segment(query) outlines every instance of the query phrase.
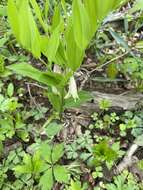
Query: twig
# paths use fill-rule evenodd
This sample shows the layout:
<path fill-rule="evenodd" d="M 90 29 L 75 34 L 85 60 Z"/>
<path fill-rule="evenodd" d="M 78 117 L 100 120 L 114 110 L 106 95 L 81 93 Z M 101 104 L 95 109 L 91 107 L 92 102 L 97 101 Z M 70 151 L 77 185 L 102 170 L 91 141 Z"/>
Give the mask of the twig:
<path fill-rule="evenodd" d="M 41 112 L 41 110 L 39 106 L 36 102 L 31 93 L 30 87 L 28 83 L 27 85 L 28 91 L 31 99 L 36 107 L 38 108 L 39 112 Z"/>
<path fill-rule="evenodd" d="M 117 176 L 119 174 L 125 169 L 133 164 L 134 164 L 139 160 L 135 157 L 133 157 L 134 154 L 137 150 L 139 146 L 137 144 L 133 144 L 129 149 L 127 152 L 126 156 L 125 156 L 121 162 L 114 171 L 114 172 Z"/>
<path fill-rule="evenodd" d="M 99 66 L 98 66 L 94 69 L 87 73 L 86 77 L 85 78 L 81 84 L 79 88 L 81 90 L 82 90 L 86 82 L 87 82 L 93 72 L 94 73 L 96 71 L 98 71 L 105 66 L 123 57 L 129 53 L 129 51 L 128 51 L 123 54 L 114 58 L 107 62 Z"/>
<path fill-rule="evenodd" d="M 32 85 L 43 89 L 47 90 L 48 88 L 35 83 L 26 82 L 27 85 Z"/>
<path fill-rule="evenodd" d="M 108 61 L 105 63 L 97 67 L 91 71 L 89 72 L 89 76 L 90 75 L 96 71 L 97 71 L 107 65 L 123 57 L 129 53 L 129 51 L 128 51 L 123 54 L 114 58 L 109 61 Z"/>
<path fill-rule="evenodd" d="M 39 58 L 39 59 L 43 65 L 45 65 L 47 68 L 47 64 L 43 59 Z"/>

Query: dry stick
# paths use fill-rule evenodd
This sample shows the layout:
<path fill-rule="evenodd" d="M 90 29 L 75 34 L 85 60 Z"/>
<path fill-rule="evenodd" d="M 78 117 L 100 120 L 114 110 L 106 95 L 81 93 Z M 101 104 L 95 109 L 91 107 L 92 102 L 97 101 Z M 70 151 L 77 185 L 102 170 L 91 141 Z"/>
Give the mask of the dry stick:
<path fill-rule="evenodd" d="M 39 61 L 41 61 L 41 63 L 47 67 L 47 64 L 43 59 L 39 58 Z"/>
<path fill-rule="evenodd" d="M 41 89 L 47 90 L 48 88 L 35 83 L 26 82 L 25 84 L 38 87 L 39 88 L 43 88 Z"/>
<path fill-rule="evenodd" d="M 85 78 L 82 82 L 80 86 L 79 90 L 82 90 L 85 84 L 88 80 L 92 73 L 95 73 L 93 72 L 97 71 L 107 65 L 113 62 L 114 61 L 115 61 L 123 57 L 129 53 L 129 51 L 128 51 L 123 54 L 114 58 L 107 62 L 97 67 L 91 71 L 87 73 L 86 77 Z"/>
<path fill-rule="evenodd" d="M 121 162 L 120 164 L 119 162 L 119 164 L 114 171 L 114 172 L 116 175 L 120 174 L 123 170 L 127 168 L 133 164 L 134 164 L 139 160 L 135 157 L 133 157 L 134 154 L 137 150 L 139 146 L 136 144 L 132 144 L 128 151 L 127 151 L 126 155 Z"/>
<path fill-rule="evenodd" d="M 41 112 L 41 110 L 39 106 L 36 102 L 31 93 L 30 86 L 31 85 L 27 84 L 28 91 L 31 99 L 36 107 L 38 108 L 39 112 Z"/>

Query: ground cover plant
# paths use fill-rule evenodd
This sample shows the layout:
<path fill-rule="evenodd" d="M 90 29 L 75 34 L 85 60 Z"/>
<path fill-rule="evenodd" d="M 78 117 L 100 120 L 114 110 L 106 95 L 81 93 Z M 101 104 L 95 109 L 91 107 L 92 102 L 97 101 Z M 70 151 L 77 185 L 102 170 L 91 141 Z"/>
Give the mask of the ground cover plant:
<path fill-rule="evenodd" d="M 143 93 L 143 67 L 142 34 L 143 0 L 107 0 L 103 2 L 99 0 L 28 0 L 2 0 L 0 4 L 0 124 L 0 189 L 5 190 L 124 190 L 143 190 L 143 184 Z"/>

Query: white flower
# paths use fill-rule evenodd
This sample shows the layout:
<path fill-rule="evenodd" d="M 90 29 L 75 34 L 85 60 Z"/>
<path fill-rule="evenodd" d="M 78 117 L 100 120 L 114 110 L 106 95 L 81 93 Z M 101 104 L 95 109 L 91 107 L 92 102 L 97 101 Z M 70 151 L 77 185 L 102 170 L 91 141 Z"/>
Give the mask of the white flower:
<path fill-rule="evenodd" d="M 66 96 L 65 95 L 65 99 L 67 99 L 72 96 L 73 97 L 75 101 L 80 98 L 79 97 L 78 95 L 76 82 L 73 76 L 70 78 L 69 85 L 69 90 Z"/>

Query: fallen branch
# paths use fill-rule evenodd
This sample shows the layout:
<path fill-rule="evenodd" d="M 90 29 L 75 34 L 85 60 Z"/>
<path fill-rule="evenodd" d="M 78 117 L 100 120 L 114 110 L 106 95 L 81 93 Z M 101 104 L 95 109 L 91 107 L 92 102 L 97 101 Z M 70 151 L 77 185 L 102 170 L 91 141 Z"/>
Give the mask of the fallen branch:
<path fill-rule="evenodd" d="M 114 174 L 118 175 L 119 174 L 124 170 L 129 167 L 130 167 L 134 164 L 138 162 L 138 161 L 137 157 L 133 156 L 134 154 L 137 150 L 139 146 L 137 144 L 133 144 L 129 149 L 127 152 L 126 156 L 125 156 L 121 162 L 116 168 L 114 171 Z"/>
<path fill-rule="evenodd" d="M 90 115 L 94 112 L 98 112 L 100 111 L 99 106 L 99 102 L 104 99 L 105 99 L 111 102 L 111 110 L 114 111 L 132 110 L 138 109 L 137 108 L 138 103 L 140 105 L 142 105 L 143 103 L 143 94 L 139 93 L 135 93 L 131 92 L 120 94 L 122 95 L 113 94 L 103 93 L 95 91 L 94 91 L 90 93 L 93 97 L 93 101 L 92 102 L 88 102 L 84 104 L 83 104 L 78 108 L 74 108 L 70 111 L 75 111 L 79 113 L 82 113 L 86 115 Z"/>

